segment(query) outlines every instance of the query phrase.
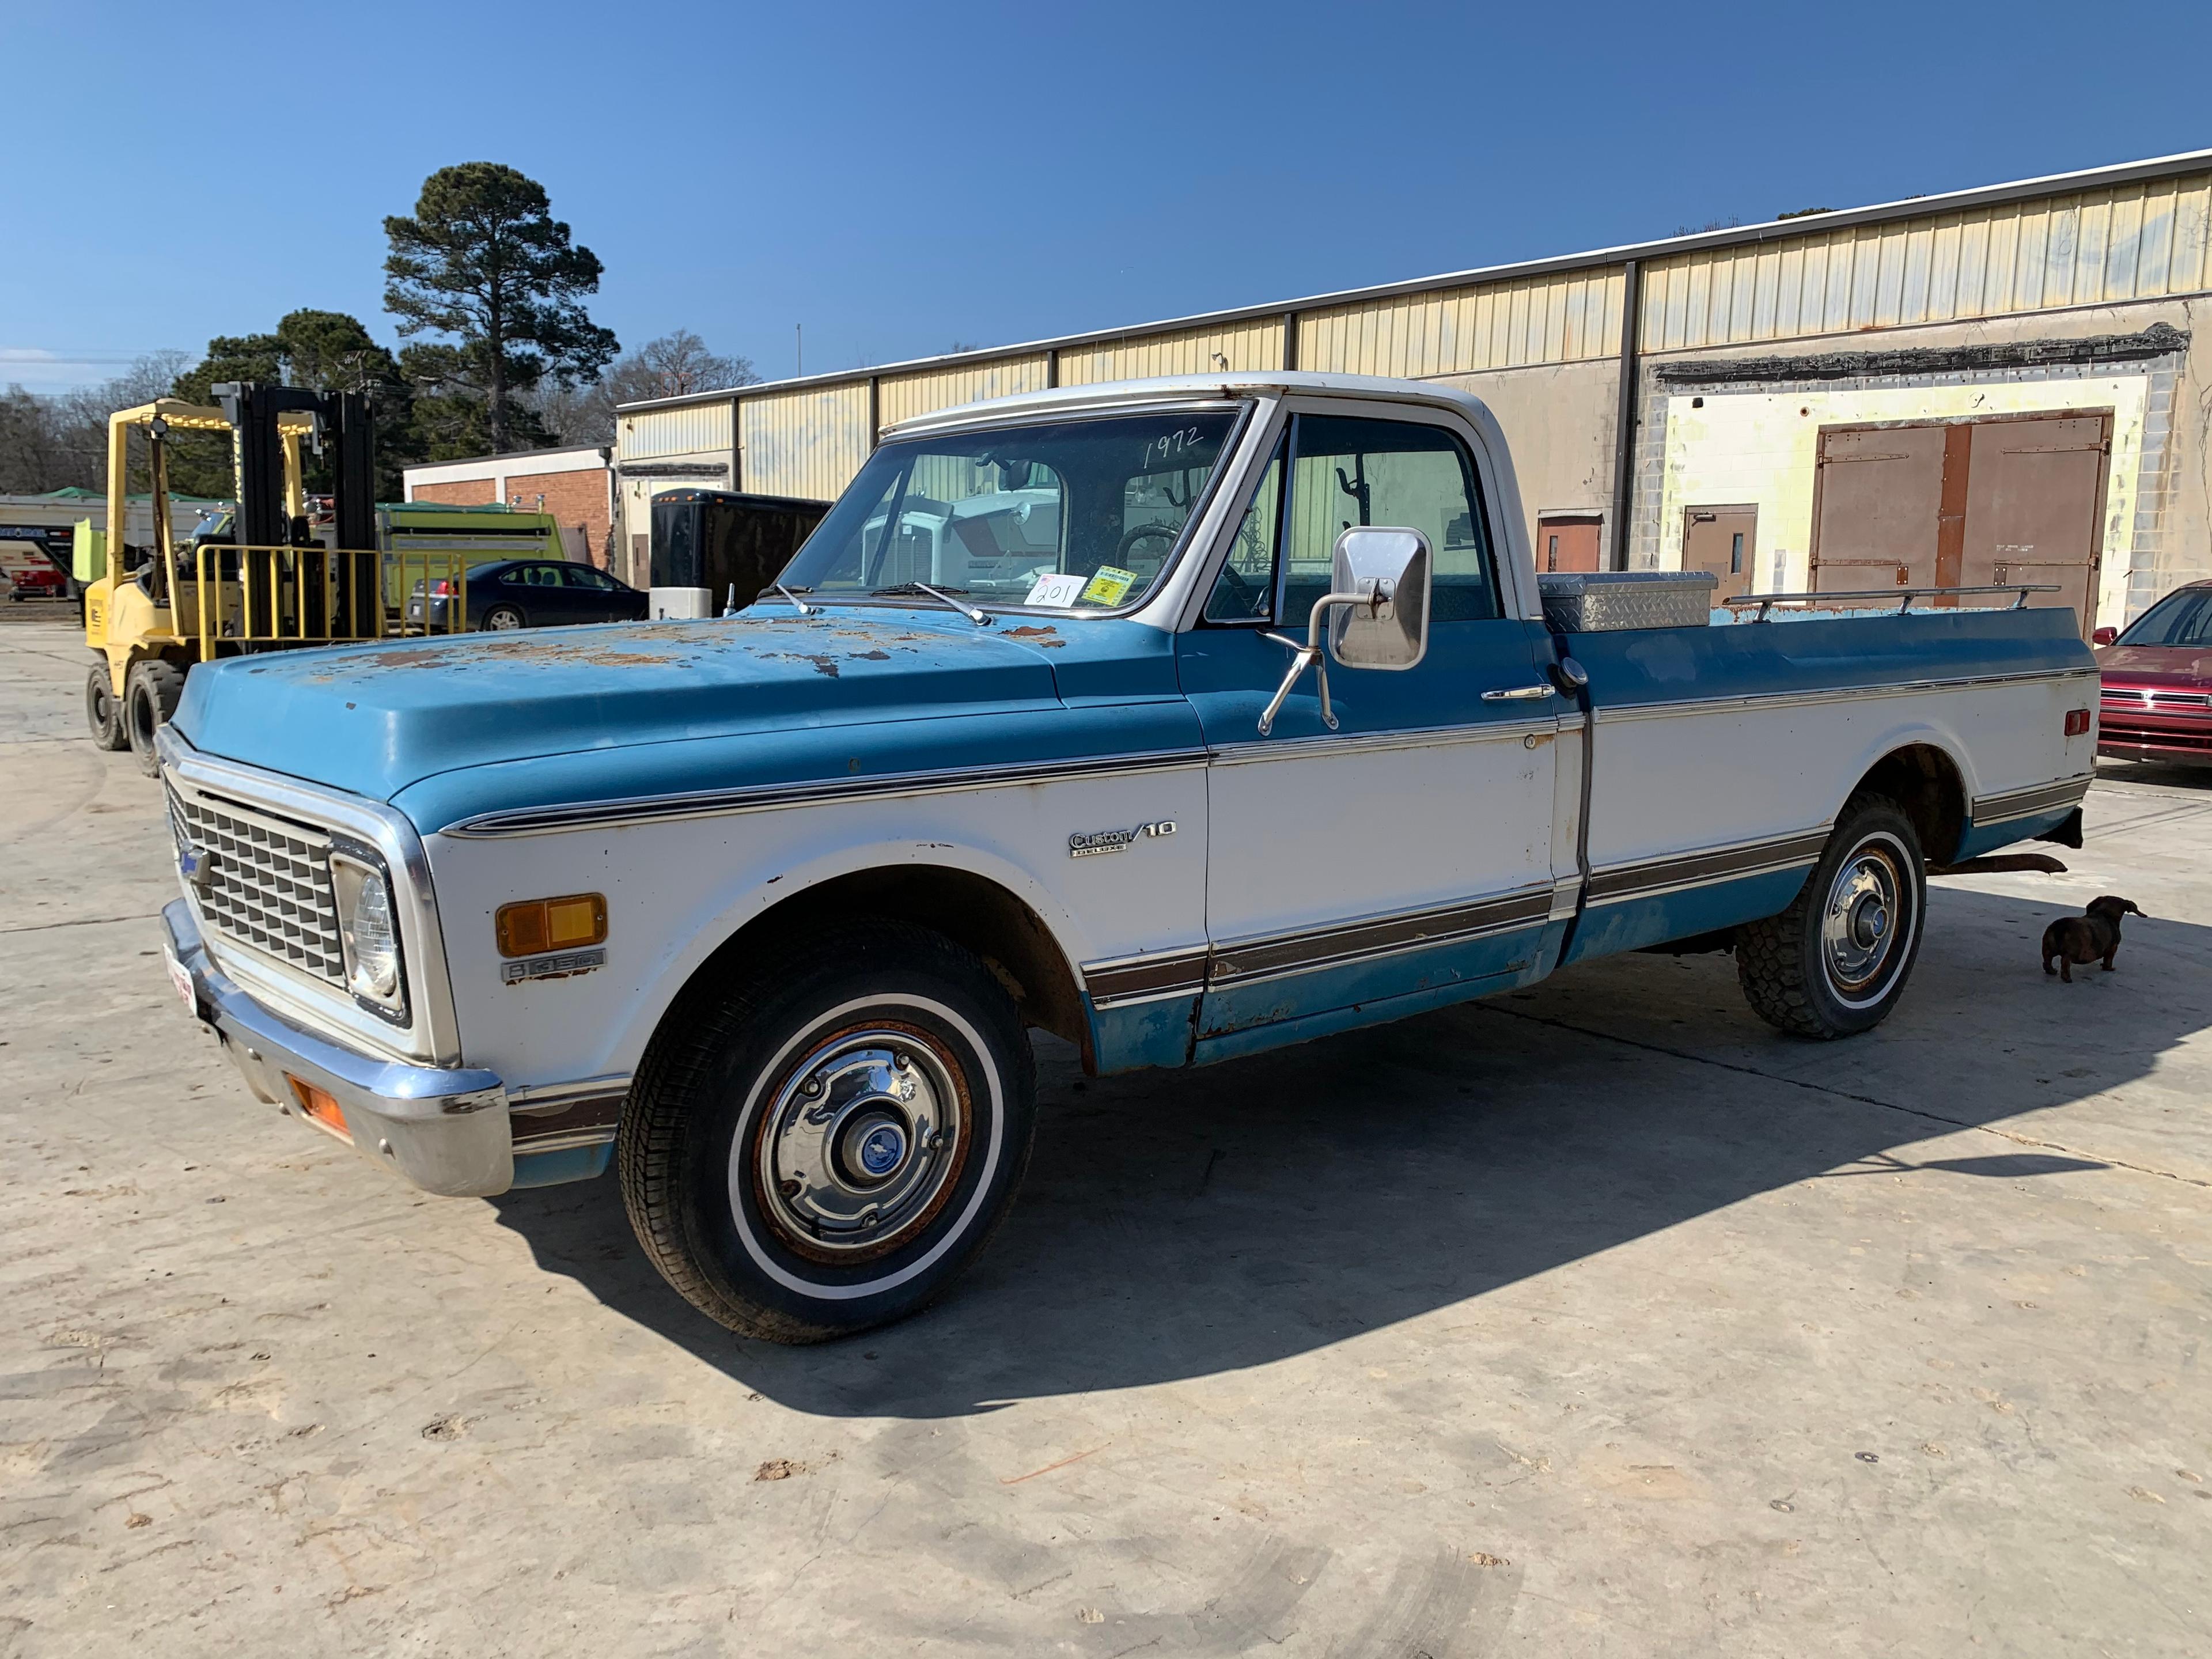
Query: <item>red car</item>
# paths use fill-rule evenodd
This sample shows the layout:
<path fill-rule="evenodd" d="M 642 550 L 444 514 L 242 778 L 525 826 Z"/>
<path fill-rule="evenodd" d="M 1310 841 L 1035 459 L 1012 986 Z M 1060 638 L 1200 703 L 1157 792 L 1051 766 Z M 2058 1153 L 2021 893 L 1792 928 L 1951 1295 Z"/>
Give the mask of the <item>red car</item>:
<path fill-rule="evenodd" d="M 52 599 L 67 597 L 67 580 L 60 571 L 50 566 L 37 566 L 15 573 L 9 597 L 13 602 L 33 599 Z"/>
<path fill-rule="evenodd" d="M 2098 754 L 2104 757 L 2212 766 L 2212 580 L 2175 588 L 2123 632 L 2107 628 L 2095 630 L 2102 686 Z"/>

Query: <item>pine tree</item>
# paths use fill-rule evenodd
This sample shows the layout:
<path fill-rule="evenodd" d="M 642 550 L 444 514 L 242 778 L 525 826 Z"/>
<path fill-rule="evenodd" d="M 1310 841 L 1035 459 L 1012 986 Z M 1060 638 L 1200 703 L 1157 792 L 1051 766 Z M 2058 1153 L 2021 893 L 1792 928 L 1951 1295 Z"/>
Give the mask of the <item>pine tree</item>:
<path fill-rule="evenodd" d="M 570 227 L 552 218 L 544 186 L 510 167 L 471 161 L 441 169 L 427 179 L 413 216 L 386 217 L 386 303 L 404 335 L 441 334 L 456 343 L 419 356 L 425 369 L 435 368 L 439 398 L 481 403 L 485 434 L 494 452 L 504 452 L 530 423 L 514 399 L 545 380 L 563 386 L 594 380 L 619 349 L 613 333 L 592 323 L 581 301 L 597 290 L 603 265 L 588 248 L 572 244 Z"/>

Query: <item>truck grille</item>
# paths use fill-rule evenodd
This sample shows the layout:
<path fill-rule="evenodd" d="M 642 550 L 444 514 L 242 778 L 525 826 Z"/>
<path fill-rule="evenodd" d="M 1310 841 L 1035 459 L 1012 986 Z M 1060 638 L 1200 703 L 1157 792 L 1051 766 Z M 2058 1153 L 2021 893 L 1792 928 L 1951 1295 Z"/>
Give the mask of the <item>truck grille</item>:
<path fill-rule="evenodd" d="M 2101 702 L 2111 706 L 2132 709 L 2148 709 L 2154 712 L 2185 711 L 2192 713 L 2212 708 L 2212 694 L 2158 690 L 2139 690 L 2130 688 L 2107 687 L 2102 690 Z"/>
<path fill-rule="evenodd" d="M 168 794 L 173 825 L 180 842 L 212 855 L 210 874 L 195 893 L 203 919 L 232 940 L 343 988 L 344 981 L 337 908 L 329 867 L 327 836 L 308 826 L 268 816 L 216 797 L 188 798 L 172 789 Z"/>

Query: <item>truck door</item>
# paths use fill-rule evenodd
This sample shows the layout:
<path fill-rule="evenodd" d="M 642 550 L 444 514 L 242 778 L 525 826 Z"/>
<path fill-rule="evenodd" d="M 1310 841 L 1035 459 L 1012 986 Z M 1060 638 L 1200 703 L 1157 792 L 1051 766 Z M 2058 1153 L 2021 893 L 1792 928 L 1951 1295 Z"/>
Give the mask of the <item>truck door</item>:
<path fill-rule="evenodd" d="M 1207 927 L 1214 954 L 1201 1011 L 1195 1058 L 1206 1060 L 1285 1040 L 1286 1024 L 1316 1032 L 1461 999 L 1536 973 L 1552 938 L 1552 828 L 1559 699 L 1543 673 L 1551 654 L 1541 625 L 1507 615 L 1492 549 L 1499 545 L 1475 458 L 1455 427 L 1394 410 L 1390 419 L 1317 412 L 1296 413 L 1250 501 L 1200 625 L 1179 636 L 1181 684 L 1198 710 L 1210 751 Z M 1268 631 L 1304 638 L 1312 603 L 1327 590 L 1336 535 L 1351 525 L 1417 527 L 1429 538 L 1436 565 L 1427 654 L 1404 672 L 1333 668 L 1328 683 L 1340 726 L 1326 728 L 1310 671 L 1263 738 L 1256 720 L 1284 677 L 1291 654 Z"/>

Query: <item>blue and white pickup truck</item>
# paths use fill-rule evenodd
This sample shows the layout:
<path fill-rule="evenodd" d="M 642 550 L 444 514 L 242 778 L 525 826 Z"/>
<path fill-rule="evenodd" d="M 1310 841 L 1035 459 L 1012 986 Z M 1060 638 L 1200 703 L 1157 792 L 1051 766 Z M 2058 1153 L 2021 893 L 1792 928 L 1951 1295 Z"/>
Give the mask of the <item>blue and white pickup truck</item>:
<path fill-rule="evenodd" d="M 234 658 L 196 674 L 160 745 L 184 892 L 165 912 L 173 979 L 259 1094 L 434 1192 L 473 1195 L 618 1171 L 641 1241 L 678 1291 L 732 1329 L 792 1341 L 852 1332 L 927 1304 L 978 1253 L 1008 1207 L 1032 1139 L 1032 1027 L 1073 1042 L 1091 1073 L 1205 1064 L 1526 985 L 1577 960 L 1679 940 L 1734 951 L 1751 1006 L 1784 1031 L 1829 1039 L 1872 1027 L 1902 995 L 1925 922 L 1924 869 L 2076 824 L 2094 753 L 2097 672 L 2068 611 L 2001 607 L 1710 617 L 1702 596 L 1672 626 L 1598 626 L 1636 580 L 1595 578 L 1547 623 L 1507 446 L 1481 403 L 1428 384 L 1282 373 L 1067 388 L 945 411 L 893 428 L 770 592 L 731 617 Z"/>

